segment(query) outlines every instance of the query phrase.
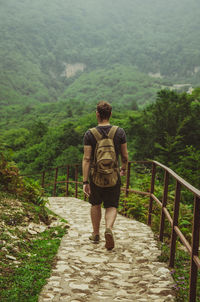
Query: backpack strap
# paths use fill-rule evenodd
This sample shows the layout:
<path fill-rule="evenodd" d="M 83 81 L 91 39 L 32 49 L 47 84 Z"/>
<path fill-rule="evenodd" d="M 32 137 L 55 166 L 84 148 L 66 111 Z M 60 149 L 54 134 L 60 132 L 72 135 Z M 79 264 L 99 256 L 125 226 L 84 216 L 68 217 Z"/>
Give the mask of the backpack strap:
<path fill-rule="evenodd" d="M 90 129 L 91 132 L 94 136 L 96 140 L 97 141 L 101 140 L 102 136 L 96 128 L 95 127 Z"/>
<path fill-rule="evenodd" d="M 112 139 L 113 139 L 118 128 L 118 126 L 112 126 L 108 134 L 108 137 Z"/>

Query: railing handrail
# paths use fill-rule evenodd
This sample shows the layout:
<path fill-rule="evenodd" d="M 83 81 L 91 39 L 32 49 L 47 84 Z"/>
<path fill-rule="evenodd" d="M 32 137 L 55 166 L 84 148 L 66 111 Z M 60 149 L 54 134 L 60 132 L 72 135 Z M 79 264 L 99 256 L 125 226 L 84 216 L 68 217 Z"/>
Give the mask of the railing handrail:
<path fill-rule="evenodd" d="M 185 187 L 190 191 L 200 198 L 200 190 L 199 190 L 190 184 L 176 173 L 172 170 L 166 166 L 156 161 L 151 161 L 154 163 L 158 166 L 162 167 L 165 171 L 166 171 L 173 177 L 181 184 Z"/>
<path fill-rule="evenodd" d="M 150 161 L 129 161 L 129 163 L 133 163 L 148 164 L 154 163 L 158 166 L 162 168 L 166 171 L 173 177 L 178 181 L 190 191 L 196 195 L 196 196 L 200 197 L 200 190 L 193 186 L 181 177 L 175 172 L 171 169 L 163 164 L 160 163 L 160 162 L 152 160 L 148 160 Z"/>
<path fill-rule="evenodd" d="M 45 173 L 51 171 L 53 171 L 58 168 L 58 169 L 62 168 L 66 168 L 67 166 L 72 167 L 77 166 L 81 166 L 81 163 L 76 163 L 78 164 L 68 164 L 60 166 L 58 166 L 50 168 L 43 170 L 40 172 L 36 172 L 29 174 L 20 174 L 20 176 L 26 176 L 24 177 L 29 176 L 36 175 L 34 176 L 41 175 L 41 173 Z"/>

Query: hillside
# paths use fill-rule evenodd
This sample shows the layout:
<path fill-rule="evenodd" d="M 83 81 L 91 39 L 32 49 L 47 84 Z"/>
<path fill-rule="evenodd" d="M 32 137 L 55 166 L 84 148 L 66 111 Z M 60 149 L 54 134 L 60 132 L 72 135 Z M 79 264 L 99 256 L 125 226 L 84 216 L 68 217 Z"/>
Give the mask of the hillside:
<path fill-rule="evenodd" d="M 113 65 L 112 69 L 99 69 L 81 74 L 65 91 L 57 102 L 49 103 L 32 103 L 14 104 L 11 106 L 0 105 L 1 120 L 0 124 L 4 130 L 29 126 L 31 120 L 39 119 L 50 126 L 75 118 L 93 111 L 98 100 L 103 99 L 109 100 L 112 104 L 115 111 L 128 110 L 137 110 L 138 106 L 140 109 L 145 104 L 154 102 L 157 92 L 162 88 L 167 86 L 168 82 L 161 79 L 155 79 L 143 73 L 139 72 L 137 68 L 120 65 Z"/>
<path fill-rule="evenodd" d="M 85 1 L 79 0 L 75 2 L 64 0 L 50 2 L 46 0 L 38 1 L 9 0 L 1 3 L 0 20 L 0 40 L 1 44 L 0 55 L 0 100 L 5 104 L 45 102 L 56 102 L 75 78 L 65 78 L 66 64 L 73 64 L 77 63 L 84 64 L 84 72 L 104 68 L 110 69 L 115 64 L 136 66 L 140 72 L 158 74 L 175 82 L 184 82 L 196 85 L 200 77 L 199 63 L 200 59 L 200 42 L 199 33 L 200 25 L 199 14 L 200 4 L 197 0 L 169 1 L 165 2 L 155 0 L 135 1 L 127 0 L 125 6 L 123 1 L 89 0 Z"/>
<path fill-rule="evenodd" d="M 51 269 L 56 260 L 55 256 L 61 240 L 65 233 L 68 227 L 66 220 L 62 219 L 47 209 L 45 205 L 48 200 L 43 198 L 44 193 L 38 183 L 21 177 L 18 169 L 14 163 L 7 159 L 7 153 L 0 150 L 0 301 L 37 301 L 38 295 L 50 274 Z"/>

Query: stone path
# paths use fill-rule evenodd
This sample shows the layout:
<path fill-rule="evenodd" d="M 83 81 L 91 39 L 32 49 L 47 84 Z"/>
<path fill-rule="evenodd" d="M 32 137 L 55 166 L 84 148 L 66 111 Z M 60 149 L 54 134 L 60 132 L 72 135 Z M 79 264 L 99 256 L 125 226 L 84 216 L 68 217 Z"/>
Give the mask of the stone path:
<path fill-rule="evenodd" d="M 93 244 L 89 242 L 88 237 L 91 232 L 91 224 L 89 215 L 90 207 L 88 203 L 75 198 L 50 198 L 50 203 L 49 208 L 69 221 L 70 227 L 69 232 L 63 238 L 58 253 L 58 261 L 47 284 L 43 289 L 39 298 L 39 302 L 46 302 L 50 301 L 57 302 L 75 302 L 88 301 L 95 302 L 102 301 L 111 302 L 115 301 L 130 302 L 138 301 L 139 302 L 166 302 L 175 301 L 173 294 L 173 280 L 167 267 L 164 263 L 158 262 L 157 258 L 160 253 L 150 228 L 144 224 L 118 215 L 114 228 L 115 242 L 115 248 L 111 251 L 105 250 L 104 230 L 105 226 L 104 221 L 104 216 L 102 217 L 101 240 L 99 244 Z"/>

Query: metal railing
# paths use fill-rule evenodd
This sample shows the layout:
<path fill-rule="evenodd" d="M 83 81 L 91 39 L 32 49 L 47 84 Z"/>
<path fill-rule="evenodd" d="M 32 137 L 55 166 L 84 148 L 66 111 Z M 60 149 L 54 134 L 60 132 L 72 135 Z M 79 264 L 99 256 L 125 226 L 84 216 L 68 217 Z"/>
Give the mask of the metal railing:
<path fill-rule="evenodd" d="M 62 166 L 47 170 L 42 172 L 42 178 L 41 185 L 44 190 L 46 187 L 53 186 L 52 195 L 53 196 L 57 196 L 57 184 L 64 184 L 66 185 L 65 190 L 65 195 L 66 197 L 70 195 L 69 190 L 69 184 L 73 184 L 74 186 L 74 195 L 77 199 L 78 195 L 78 185 L 82 185 L 82 181 L 80 180 L 81 176 L 80 170 L 81 166 L 80 164 L 75 164 L 77 165 L 70 165 Z M 59 172 L 59 170 L 62 170 L 62 174 L 66 175 L 66 179 L 64 180 L 58 180 Z M 49 177 L 47 176 L 49 172 L 54 172 L 53 179 L 53 180 L 49 179 Z M 46 183 L 46 178 L 48 179 Z"/>
<path fill-rule="evenodd" d="M 200 228 L 200 191 L 191 185 L 168 167 L 156 161 L 143 161 L 137 162 L 128 162 L 128 166 L 125 185 L 122 188 L 127 197 L 131 193 L 140 194 L 145 196 L 149 196 L 148 217 L 147 225 L 151 226 L 152 222 L 152 213 L 154 200 L 161 209 L 161 212 L 159 230 L 159 240 L 163 241 L 164 236 L 165 222 L 167 218 L 171 226 L 170 254 L 169 263 L 169 267 L 173 268 L 175 264 L 176 246 L 177 238 L 178 236 L 190 256 L 190 277 L 189 302 L 195 302 L 196 300 L 197 277 L 200 266 L 200 260 L 198 256 Z M 82 186 L 80 165 L 67 165 L 49 170 L 42 173 L 42 187 L 45 188 L 49 186 L 53 186 L 52 195 L 56 197 L 57 191 L 57 184 L 65 184 L 65 196 L 69 196 L 69 184 L 73 184 L 75 186 L 74 191 L 74 196 L 78 198 L 78 186 Z M 192 239 L 190 244 L 183 234 L 178 226 L 180 202 L 181 202 L 181 188 L 185 188 L 193 193 L 194 199 L 192 232 Z M 131 168 L 134 164 L 151 165 L 151 176 L 150 187 L 148 192 L 133 189 L 130 185 L 131 173 Z M 168 197 L 169 179 L 170 177 L 176 181 L 175 190 L 174 205 L 173 214 L 172 218 L 167 208 Z M 155 181 L 158 167 L 164 171 L 162 202 L 155 194 Z M 61 181 L 58 180 L 58 174 L 60 169 L 66 172 L 66 179 Z M 54 172 L 54 180 L 46 183 L 46 176 L 49 171 Z"/>
<path fill-rule="evenodd" d="M 129 192 L 145 195 L 149 195 L 149 201 L 148 220 L 147 222 L 149 226 L 151 226 L 152 220 L 152 214 L 153 202 L 154 200 L 161 209 L 161 214 L 159 230 L 159 240 L 162 241 L 164 236 L 165 218 L 170 222 L 171 228 L 170 252 L 169 267 L 173 268 L 175 264 L 176 245 L 177 237 L 179 237 L 180 241 L 185 247 L 187 251 L 190 256 L 190 275 L 189 298 L 190 302 L 196 302 L 196 294 L 197 282 L 198 270 L 200 267 L 200 260 L 198 256 L 199 245 L 200 225 L 200 191 L 191 185 L 186 181 L 169 168 L 160 163 L 156 161 L 150 161 L 148 162 L 140 162 L 144 164 L 151 163 L 152 165 L 151 179 L 150 192 L 142 192 L 134 190 L 129 187 L 130 183 L 131 169 L 131 165 L 137 162 L 129 162 L 128 165 L 126 187 L 122 189 L 126 192 L 127 197 Z M 185 237 L 178 226 L 179 212 L 181 197 L 181 188 L 185 188 L 191 192 L 192 192 L 194 200 L 193 214 L 192 235 L 191 246 Z M 164 172 L 164 180 L 162 200 L 161 202 L 154 194 L 154 190 L 156 174 L 157 167 L 163 168 Z M 169 181 L 169 177 L 172 177 L 176 181 L 174 204 L 173 216 L 172 218 L 167 208 L 168 194 Z"/>

